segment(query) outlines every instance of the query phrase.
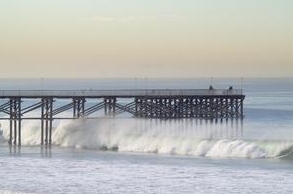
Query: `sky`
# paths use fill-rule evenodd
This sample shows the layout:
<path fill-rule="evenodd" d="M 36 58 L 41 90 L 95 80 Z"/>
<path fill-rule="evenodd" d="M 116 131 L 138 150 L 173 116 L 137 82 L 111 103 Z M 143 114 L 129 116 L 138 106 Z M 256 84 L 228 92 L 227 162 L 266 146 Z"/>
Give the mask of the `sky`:
<path fill-rule="evenodd" d="M 293 77 L 293 0 L 287 0 L 154 0 L 0 0 L 0 78 L 38 78 L 42 77 L 59 78 L 142 78 L 151 77 L 162 78 L 167 77 L 186 78 L 209 77 Z"/>

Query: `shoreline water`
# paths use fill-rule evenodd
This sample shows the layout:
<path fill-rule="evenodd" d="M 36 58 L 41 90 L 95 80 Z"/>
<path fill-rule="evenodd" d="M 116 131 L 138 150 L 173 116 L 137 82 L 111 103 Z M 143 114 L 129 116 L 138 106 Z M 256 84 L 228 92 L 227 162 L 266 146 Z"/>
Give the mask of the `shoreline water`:
<path fill-rule="evenodd" d="M 195 192 L 196 193 L 236 193 L 244 191 L 247 193 L 268 193 L 272 192 L 285 193 L 290 193 L 293 189 L 291 182 L 292 178 L 292 161 L 277 159 L 275 158 L 267 159 L 221 158 L 194 157 L 190 156 L 167 155 L 148 153 L 138 153 L 103 151 L 53 147 L 49 152 L 43 151 L 38 147 L 30 147 L 22 146 L 20 153 L 12 153 L 5 156 L 1 147 L 0 150 L 1 166 L 1 171 L 0 175 L 6 178 L 0 184 L 1 188 L 0 193 L 22 193 L 26 194 L 31 193 L 35 194 L 46 193 L 84 193 L 88 194 L 97 193 L 119 193 L 123 192 L 140 193 L 162 193 L 166 194 Z"/>

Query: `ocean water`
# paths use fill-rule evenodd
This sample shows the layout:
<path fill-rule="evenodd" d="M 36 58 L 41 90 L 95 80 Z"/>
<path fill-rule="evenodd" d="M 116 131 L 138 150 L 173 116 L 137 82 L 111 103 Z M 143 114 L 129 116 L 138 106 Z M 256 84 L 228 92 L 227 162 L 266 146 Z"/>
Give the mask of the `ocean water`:
<path fill-rule="evenodd" d="M 9 147 L 7 142 L 8 136 L 8 123 L 1 120 L 0 153 L 0 193 L 84 193 L 103 194 L 126 193 L 151 193 L 155 194 L 184 193 L 293 193 L 293 78 L 257 79 L 146 79 L 85 79 L 81 80 L 31 79 L 22 80 L 8 79 L 1 80 L 0 90 L 9 89 L 152 89 L 159 88 L 163 89 L 182 88 L 194 89 L 207 88 L 212 85 L 216 88 L 227 88 L 231 85 L 235 88 L 242 88 L 246 96 L 244 107 L 245 116 L 244 121 L 214 122 L 192 119 L 184 119 L 164 121 L 132 118 L 128 114 L 123 114 L 115 118 L 109 118 L 98 112 L 100 119 L 84 121 L 54 121 L 53 140 L 53 145 L 51 149 L 42 148 L 38 145 L 40 141 L 40 123 L 33 121 L 23 121 L 22 126 L 22 147 Z M 39 115 L 36 111 L 30 115 Z"/>

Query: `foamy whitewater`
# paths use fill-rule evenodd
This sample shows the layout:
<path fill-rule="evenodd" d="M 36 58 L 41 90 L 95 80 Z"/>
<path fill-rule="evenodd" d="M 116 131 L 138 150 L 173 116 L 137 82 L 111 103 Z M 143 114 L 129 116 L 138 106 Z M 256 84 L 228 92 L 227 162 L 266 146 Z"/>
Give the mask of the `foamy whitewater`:
<path fill-rule="evenodd" d="M 126 114 L 113 118 L 107 116 L 100 112 L 100 118 L 95 120 L 70 120 L 54 121 L 53 134 L 53 149 L 40 148 L 40 123 L 36 121 L 22 121 L 22 148 L 9 147 L 7 142 L 9 135 L 9 123 L 1 120 L 0 147 L 0 176 L 4 178 L 0 182 L 0 193 L 151 193 L 293 193 L 293 85 L 293 79 L 249 79 L 242 81 L 231 79 L 212 80 L 214 88 L 227 88 L 231 85 L 238 88 L 243 87 L 245 96 L 245 117 L 244 121 L 213 122 L 195 119 L 186 119 L 166 120 L 133 118 Z M 203 79 L 192 80 L 165 80 L 125 79 L 127 80 L 48 80 L 40 86 L 49 89 L 101 89 L 110 87 L 114 89 L 139 88 L 207 88 L 211 82 Z M 26 80 L 21 82 L 13 80 L 2 80 L 5 89 L 13 89 L 39 88 L 38 82 L 34 80 Z M 38 116 L 39 112 L 30 112 L 31 116 Z M 66 111 L 63 116 L 73 114 Z M 65 85 L 59 86 L 60 81 Z"/>
<path fill-rule="evenodd" d="M 207 157 L 220 158 L 234 157 L 249 158 L 267 158 L 280 157 L 290 155 L 293 149 L 293 141 L 289 140 L 247 140 L 241 139 L 239 132 L 235 131 L 232 135 L 234 129 L 226 125 L 224 130 L 217 127 L 225 124 L 217 124 L 213 125 L 209 123 L 202 124 L 197 126 L 193 120 L 169 121 L 134 119 L 120 119 L 103 118 L 96 120 L 84 120 L 62 121 L 53 129 L 53 145 L 57 146 L 81 149 L 113 150 L 121 152 L 134 152 L 183 155 Z M 23 145 L 40 145 L 40 130 L 37 122 L 30 122 L 26 122 L 23 126 L 22 141 Z M 9 137 L 9 127 L 4 125 L 2 141 L 5 142 Z"/>

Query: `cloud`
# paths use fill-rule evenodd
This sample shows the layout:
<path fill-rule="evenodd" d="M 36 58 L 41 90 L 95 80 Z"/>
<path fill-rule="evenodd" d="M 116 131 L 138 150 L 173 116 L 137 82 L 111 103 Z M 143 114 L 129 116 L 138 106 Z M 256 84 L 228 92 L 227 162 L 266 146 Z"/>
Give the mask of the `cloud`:
<path fill-rule="evenodd" d="M 150 21 L 157 21 L 166 22 L 181 21 L 186 19 L 186 17 L 185 16 L 175 15 L 156 15 L 158 16 L 150 15 L 145 15 L 143 16 L 123 16 L 119 17 L 105 16 L 95 16 L 86 18 L 80 18 L 77 20 L 85 21 L 89 21 L 106 22 L 133 22 Z"/>

